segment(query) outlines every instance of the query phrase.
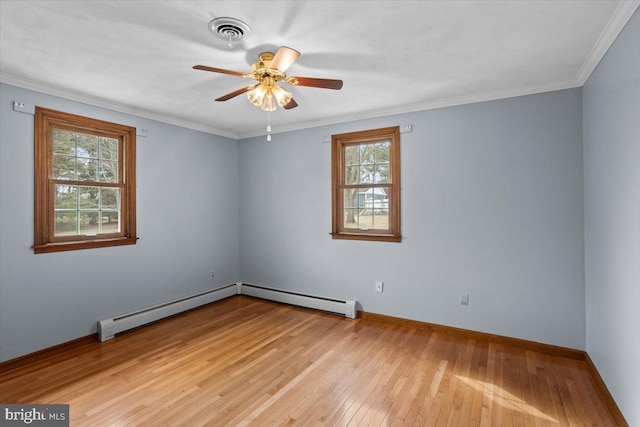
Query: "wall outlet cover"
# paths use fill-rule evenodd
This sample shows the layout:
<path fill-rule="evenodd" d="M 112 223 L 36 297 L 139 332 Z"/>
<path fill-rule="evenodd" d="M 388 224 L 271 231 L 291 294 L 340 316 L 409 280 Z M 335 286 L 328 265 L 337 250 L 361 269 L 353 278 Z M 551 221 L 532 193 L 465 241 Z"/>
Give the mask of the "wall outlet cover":
<path fill-rule="evenodd" d="M 461 295 L 460 293 L 460 297 L 459 301 L 460 305 L 468 305 L 469 303 L 469 294 L 467 293 L 462 293 Z"/>

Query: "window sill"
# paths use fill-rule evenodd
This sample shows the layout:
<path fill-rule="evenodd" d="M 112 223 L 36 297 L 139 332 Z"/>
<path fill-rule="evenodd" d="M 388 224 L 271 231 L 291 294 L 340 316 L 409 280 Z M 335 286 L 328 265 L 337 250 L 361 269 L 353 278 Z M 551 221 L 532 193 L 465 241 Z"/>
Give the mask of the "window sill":
<path fill-rule="evenodd" d="M 330 233 L 333 239 L 350 240 L 359 240 L 378 241 L 393 242 L 400 243 L 403 237 L 399 235 L 381 234 L 376 234 L 354 233 L 348 233 L 342 232 L 340 233 Z"/>
<path fill-rule="evenodd" d="M 112 239 L 94 240 L 74 242 L 51 243 L 40 245 L 34 245 L 33 248 L 35 254 L 67 251 L 76 250 L 107 247 L 130 245 L 135 245 L 138 239 L 137 237 L 132 237 L 130 238 L 122 238 Z"/>

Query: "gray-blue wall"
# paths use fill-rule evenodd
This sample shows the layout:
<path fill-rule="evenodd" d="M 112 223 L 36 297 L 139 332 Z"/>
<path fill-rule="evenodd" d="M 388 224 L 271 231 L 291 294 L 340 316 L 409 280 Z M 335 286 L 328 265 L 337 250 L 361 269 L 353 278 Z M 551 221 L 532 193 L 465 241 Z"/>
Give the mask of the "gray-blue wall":
<path fill-rule="evenodd" d="M 584 178 L 585 194 L 586 338 L 587 351 L 630 425 L 640 427 L 640 310 L 637 305 L 640 300 L 640 11 L 636 11 L 596 69 L 583 87 Z"/>
<path fill-rule="evenodd" d="M 0 91 L 0 361 L 9 359 L 96 332 L 98 320 L 236 282 L 239 276 L 238 207 L 238 142 L 232 140 L 57 98 L 3 84 Z M 149 136 L 137 138 L 137 219 L 139 240 L 138 245 L 38 255 L 33 255 L 33 192 L 34 182 L 33 115 L 14 112 L 11 105 L 14 100 L 141 128 L 149 130 Z M 209 277 L 212 270 L 216 273 L 214 280 Z"/>
<path fill-rule="evenodd" d="M 359 301 L 365 311 L 505 335 L 580 349 L 585 349 L 583 235 L 583 197 L 581 89 L 575 89 L 354 122 L 274 135 L 270 144 L 263 136 L 240 141 L 240 221 L 241 279 L 246 282 Z M 330 144 L 321 142 L 325 135 L 412 123 L 414 132 L 401 134 L 402 188 L 402 243 L 332 240 L 329 234 L 331 227 L 331 173 Z M 459 293 L 470 293 L 469 307 L 458 305 Z M 374 282 L 384 281 L 384 294 L 374 292 Z"/>

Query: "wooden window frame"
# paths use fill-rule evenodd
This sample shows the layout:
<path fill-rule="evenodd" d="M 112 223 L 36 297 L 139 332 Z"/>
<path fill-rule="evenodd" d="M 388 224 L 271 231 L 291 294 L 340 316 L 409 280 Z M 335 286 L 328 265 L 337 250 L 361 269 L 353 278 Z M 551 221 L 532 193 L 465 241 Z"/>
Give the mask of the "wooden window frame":
<path fill-rule="evenodd" d="M 372 241 L 401 242 L 402 238 L 401 234 L 400 159 L 400 135 L 399 126 L 332 135 L 332 230 L 331 234 L 333 239 L 367 240 Z M 347 188 L 372 187 L 377 188 L 378 184 L 365 184 L 349 185 L 345 184 L 345 147 L 355 145 L 374 143 L 380 141 L 390 141 L 390 183 L 381 186 L 389 187 L 389 229 L 384 231 L 376 230 L 364 230 L 344 227 L 344 203 L 343 190 Z"/>
<path fill-rule="evenodd" d="M 35 254 L 136 244 L 136 129 L 132 127 L 44 108 L 36 106 L 34 125 L 35 168 L 34 229 L 34 249 Z M 84 185 L 120 188 L 120 232 L 94 235 L 60 236 L 54 236 L 55 198 L 54 186 L 61 183 L 80 186 Z M 118 183 L 108 183 L 89 181 L 61 180 L 53 180 L 53 129 L 60 129 L 113 138 L 119 140 L 118 163 Z"/>

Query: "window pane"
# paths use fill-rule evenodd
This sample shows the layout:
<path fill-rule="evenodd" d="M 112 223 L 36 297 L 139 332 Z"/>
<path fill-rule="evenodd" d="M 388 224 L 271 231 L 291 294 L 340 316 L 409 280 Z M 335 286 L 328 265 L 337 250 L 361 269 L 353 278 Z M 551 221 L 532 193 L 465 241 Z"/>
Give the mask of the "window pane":
<path fill-rule="evenodd" d="M 389 165 L 390 153 L 390 141 L 380 143 L 370 143 L 351 146 L 345 148 L 345 184 L 376 183 L 390 183 L 390 169 Z"/>
<path fill-rule="evenodd" d="M 345 148 L 345 164 L 348 165 L 357 165 L 360 163 L 359 160 L 359 146 L 355 145 L 357 146 L 349 146 Z"/>
<path fill-rule="evenodd" d="M 97 181 L 97 171 L 98 161 L 94 159 L 83 158 L 78 157 L 77 160 L 77 179 L 83 181 Z"/>
<path fill-rule="evenodd" d="M 367 183 L 374 183 L 374 172 L 375 166 L 376 165 L 372 164 L 361 165 L 360 178 L 360 183 L 366 184 Z"/>
<path fill-rule="evenodd" d="M 53 152 L 56 154 L 61 154 L 71 156 L 75 156 L 75 142 L 74 133 L 69 131 L 58 129 L 53 129 Z"/>
<path fill-rule="evenodd" d="M 358 166 L 347 166 L 346 169 L 345 180 L 345 184 L 356 184 L 360 183 L 360 167 Z"/>
<path fill-rule="evenodd" d="M 108 160 L 118 160 L 118 140 L 116 139 L 101 137 L 99 145 L 100 149 L 100 154 L 98 158 Z"/>
<path fill-rule="evenodd" d="M 53 179 L 74 179 L 86 181 L 118 182 L 118 140 L 116 139 L 67 131 L 54 128 L 54 141 L 53 145 L 54 157 Z"/>
<path fill-rule="evenodd" d="M 375 228 L 374 225 L 373 216 L 371 212 L 372 211 L 362 211 L 360 214 L 360 228 L 363 229 L 370 229 Z"/>
<path fill-rule="evenodd" d="M 389 216 L 388 209 L 382 209 L 380 210 L 376 210 L 374 216 L 374 224 L 376 229 L 388 229 L 389 227 Z"/>
<path fill-rule="evenodd" d="M 360 228 L 367 229 L 374 229 L 385 230 L 389 228 L 388 221 L 388 210 L 365 210 L 361 211 L 359 219 L 360 221 Z"/>
<path fill-rule="evenodd" d="M 371 187 L 369 188 L 360 190 L 364 202 L 361 208 L 359 219 L 360 223 L 360 228 L 365 229 L 388 229 L 388 211 L 389 207 L 388 198 L 388 188 Z"/>
<path fill-rule="evenodd" d="M 80 229 L 79 234 L 83 235 L 90 234 L 98 234 L 99 230 L 98 219 L 98 211 L 79 211 L 79 225 Z"/>
<path fill-rule="evenodd" d="M 118 162 L 100 160 L 99 164 L 100 164 L 99 177 L 100 182 L 118 182 Z"/>
<path fill-rule="evenodd" d="M 79 189 L 79 209 L 84 210 L 89 209 L 96 210 L 99 206 L 99 187 L 92 187 L 81 186 Z"/>
<path fill-rule="evenodd" d="M 344 227 L 347 228 L 359 228 L 359 209 L 352 209 L 346 208 L 348 209 L 344 209 Z"/>
<path fill-rule="evenodd" d="M 120 210 L 120 189 L 116 188 L 102 188 L 101 193 L 101 206 L 103 210 Z"/>
<path fill-rule="evenodd" d="M 359 196 L 358 189 L 345 189 L 344 192 L 344 207 L 347 208 L 358 208 L 359 206 Z"/>
<path fill-rule="evenodd" d="M 367 211 L 388 210 L 388 203 L 387 188 L 375 188 L 369 188 L 360 190 L 363 198 L 364 202 L 361 206 Z"/>
<path fill-rule="evenodd" d="M 388 163 L 386 164 L 376 164 L 375 167 L 374 179 L 373 183 L 390 183 L 389 164 Z"/>
<path fill-rule="evenodd" d="M 77 210 L 77 186 L 59 185 L 55 185 L 55 209 L 70 209 Z"/>
<path fill-rule="evenodd" d="M 108 233 L 117 233 L 121 232 L 120 213 L 120 188 L 103 188 L 95 186 L 73 186 L 58 184 L 55 187 L 55 207 L 56 211 L 55 228 L 55 235 L 60 236 Z M 80 229 L 78 234 L 78 219 Z"/>
<path fill-rule="evenodd" d="M 120 227 L 119 212 L 115 211 L 102 211 L 101 216 L 101 233 L 116 233 L 120 232 Z"/>
<path fill-rule="evenodd" d="M 375 144 L 362 144 L 358 147 L 360 147 L 360 164 L 370 164 L 374 163 L 375 159 Z"/>
<path fill-rule="evenodd" d="M 71 180 L 75 179 L 75 157 L 66 156 L 54 154 L 53 159 L 53 170 L 52 174 L 54 179 L 58 179 Z"/>
<path fill-rule="evenodd" d="M 375 149 L 375 163 L 388 163 L 390 158 L 390 145 L 389 141 L 384 143 L 380 143 L 376 144 Z"/>
<path fill-rule="evenodd" d="M 98 156 L 98 137 L 94 135 L 84 134 L 80 133 L 76 133 L 76 139 L 77 143 L 76 154 L 78 157 L 97 158 Z"/>
<path fill-rule="evenodd" d="M 62 236 L 77 235 L 77 213 L 74 211 L 55 211 L 55 225 L 54 236 Z"/>

